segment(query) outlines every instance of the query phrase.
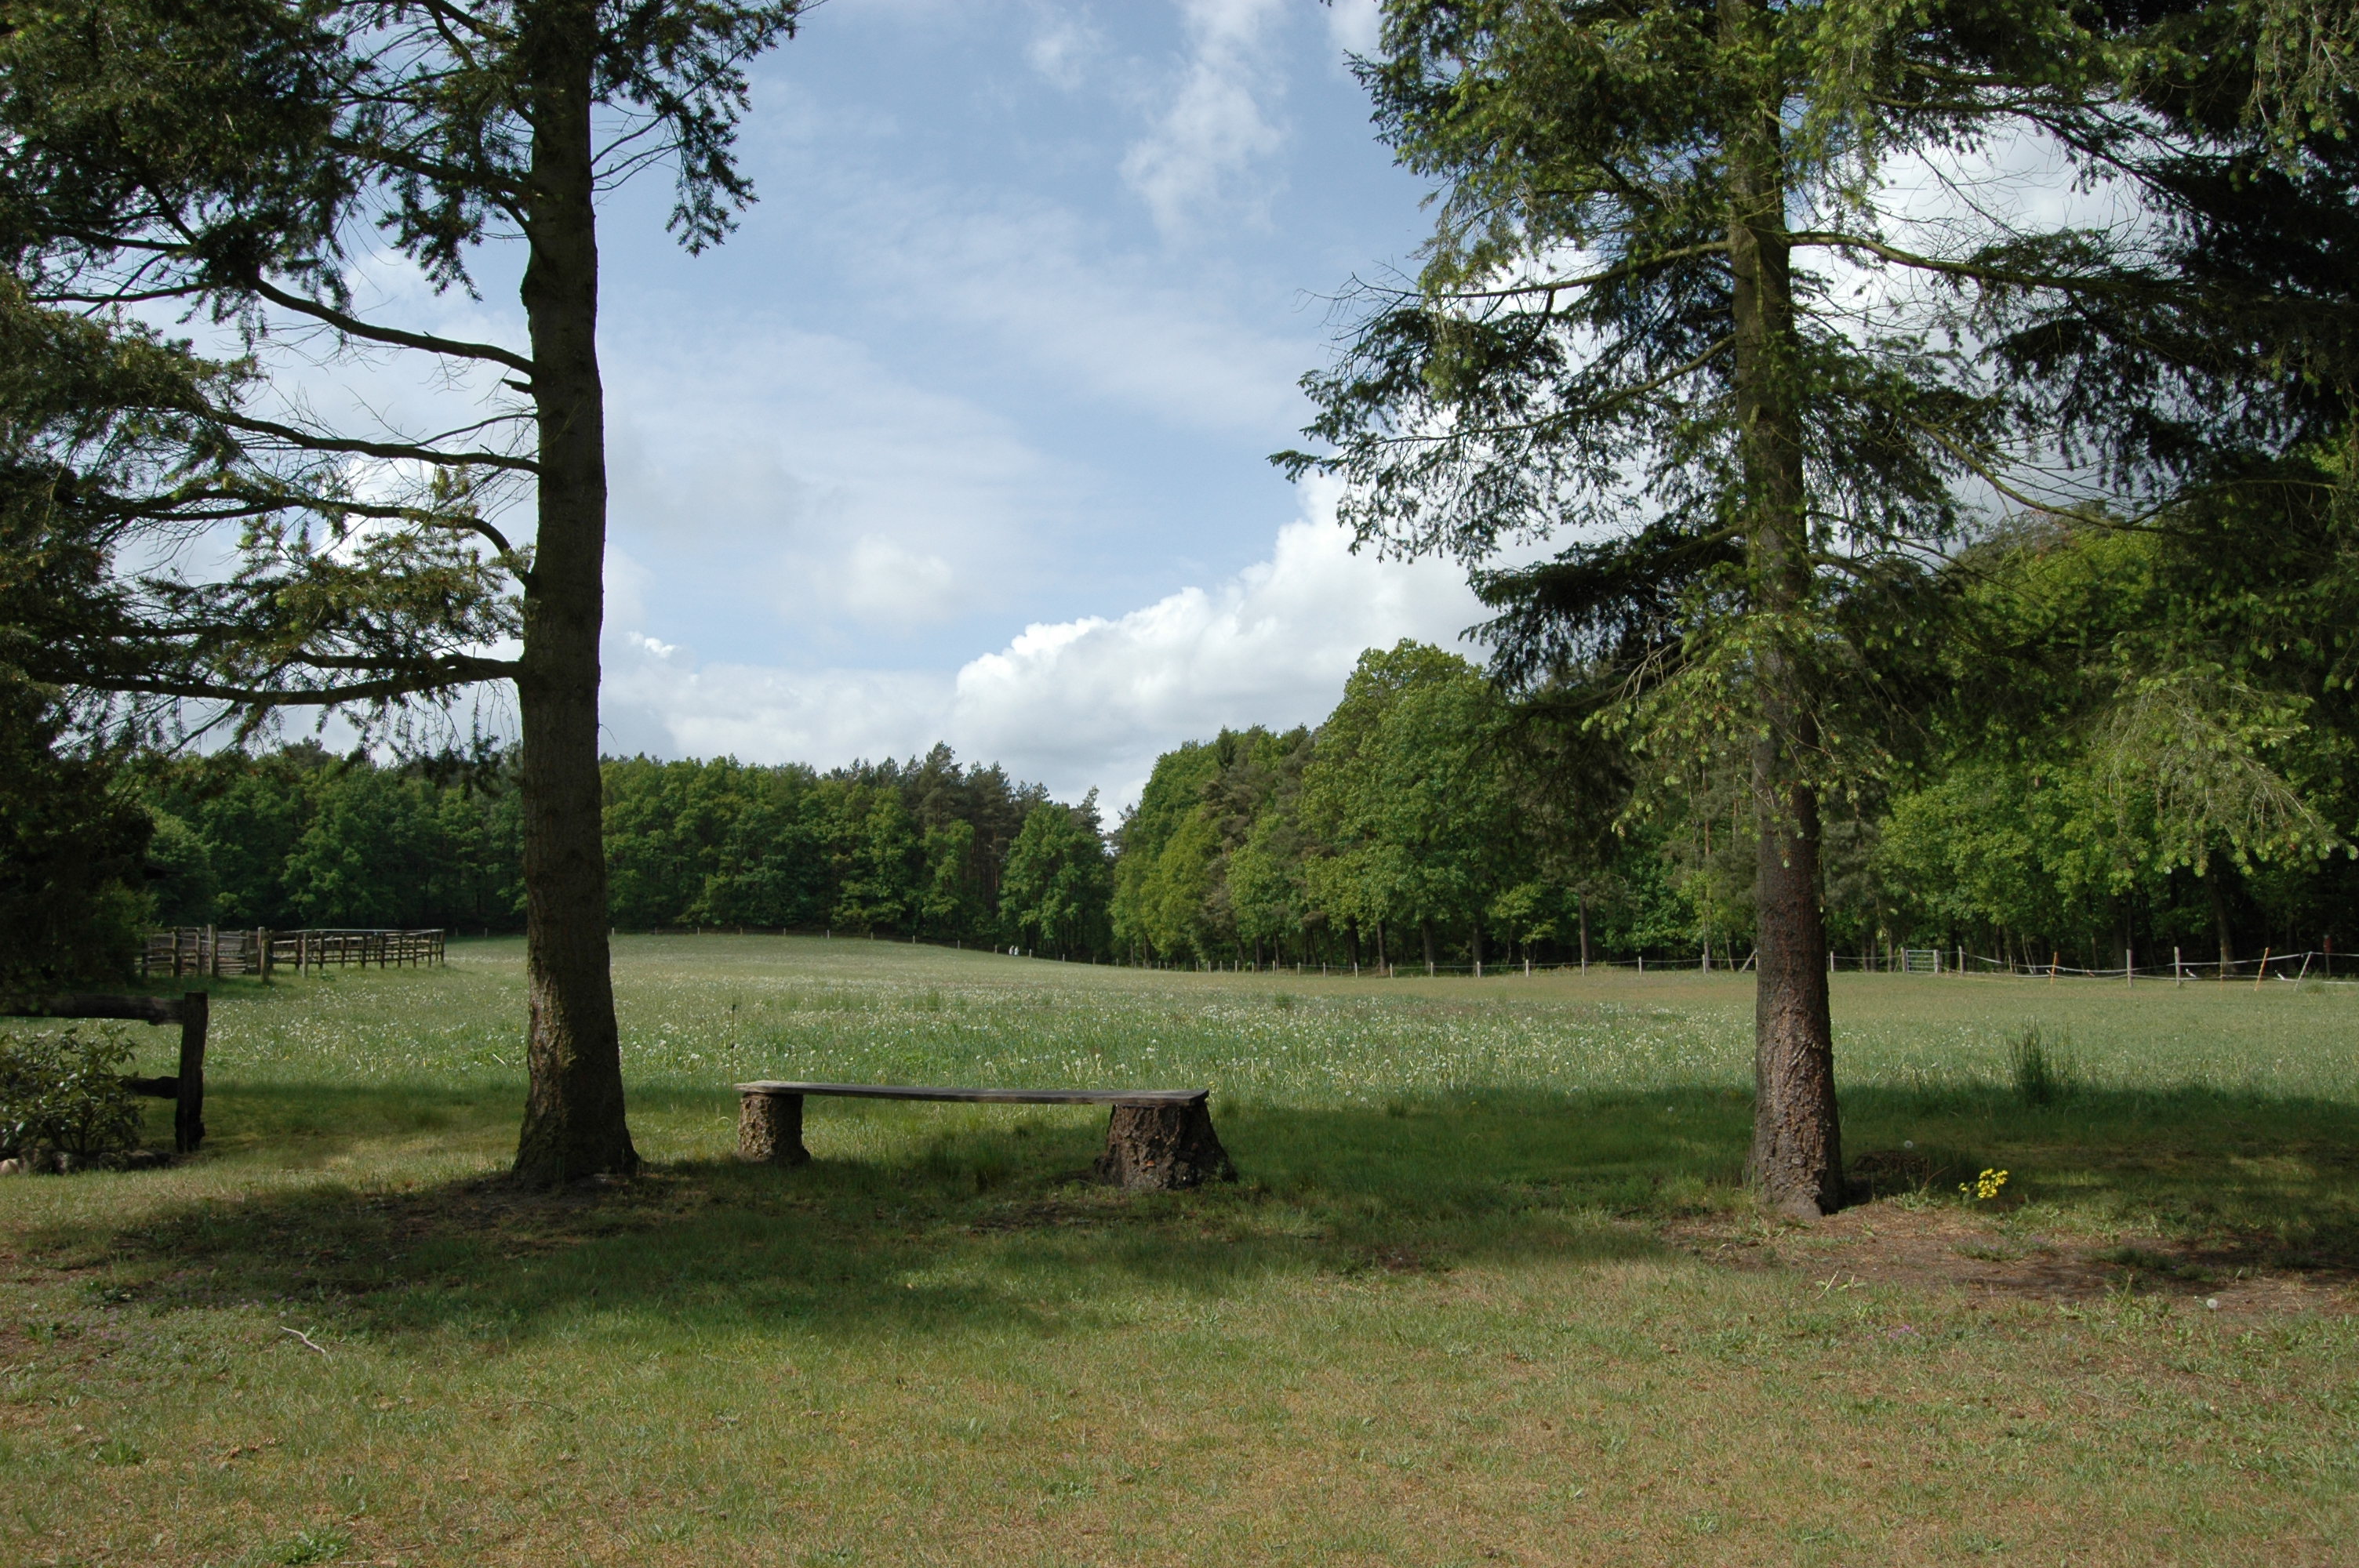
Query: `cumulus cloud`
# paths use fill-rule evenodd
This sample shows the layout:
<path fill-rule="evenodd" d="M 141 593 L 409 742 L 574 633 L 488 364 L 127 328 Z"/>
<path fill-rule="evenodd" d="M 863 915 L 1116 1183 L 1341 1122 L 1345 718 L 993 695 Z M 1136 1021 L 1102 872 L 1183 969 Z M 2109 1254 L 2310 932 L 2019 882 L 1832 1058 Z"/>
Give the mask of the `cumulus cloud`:
<path fill-rule="evenodd" d="M 1021 758 L 1044 778 L 1094 782 L 1123 800 L 1135 798 L 1155 755 L 1180 740 L 1209 735 L 1223 726 L 1258 722 L 1281 727 L 1323 718 L 1362 650 L 1410 636 L 1450 644 L 1483 613 L 1458 568 L 1440 562 L 1388 562 L 1350 553 L 1347 536 L 1332 521 L 1332 497 L 1321 494 L 1307 515 L 1280 529 L 1271 556 L 1211 590 L 1191 587 L 1120 616 L 1031 626 L 1003 649 L 971 661 L 957 673 L 953 709 L 957 735 L 983 753 Z"/>
<path fill-rule="evenodd" d="M 606 714 L 611 743 L 660 752 L 830 764 L 859 756 L 909 755 L 944 739 L 972 761 L 997 760 L 1069 798 L 1096 785 L 1116 805 L 1135 800 L 1158 753 L 1229 725 L 1315 723 L 1332 705 L 1361 651 L 1410 636 L 1449 646 L 1484 613 L 1458 568 L 1447 563 L 1386 561 L 1350 552 L 1348 536 L 1333 521 L 1333 492 L 1310 487 L 1303 515 L 1279 528 L 1269 557 L 1210 588 L 1190 587 L 1125 613 L 1036 624 L 951 674 L 840 668 L 799 672 L 734 665 L 699 665 L 692 654 L 623 627 L 609 640 Z"/>
<path fill-rule="evenodd" d="M 802 672 L 730 663 L 697 664 L 693 652 L 628 633 L 608 638 L 602 709 L 602 742 L 610 752 L 665 756 L 734 757 L 760 763 L 801 761 L 819 766 L 920 752 L 941 735 L 949 680 L 930 672 L 839 669 Z"/>
<path fill-rule="evenodd" d="M 1233 194 L 1240 178 L 1279 147 L 1285 135 L 1268 110 L 1282 91 L 1282 80 L 1265 65 L 1264 29 L 1277 13 L 1277 0 L 1182 0 L 1181 10 L 1190 52 L 1179 88 L 1149 134 L 1129 149 L 1123 163 L 1124 178 L 1147 203 L 1158 227 L 1168 234 L 1183 232 L 1204 209 Z"/>
<path fill-rule="evenodd" d="M 611 350 L 610 469 L 615 525 L 646 558 L 664 560 L 668 583 L 639 589 L 649 600 L 690 588 L 710 599 L 755 607 L 778 622 L 822 632 L 841 621 L 900 628 L 940 622 L 1029 579 L 1073 510 L 1080 477 L 1036 449 L 1006 415 L 908 380 L 860 344 L 752 315 L 736 319 L 734 330 L 645 337 L 619 331 Z"/>

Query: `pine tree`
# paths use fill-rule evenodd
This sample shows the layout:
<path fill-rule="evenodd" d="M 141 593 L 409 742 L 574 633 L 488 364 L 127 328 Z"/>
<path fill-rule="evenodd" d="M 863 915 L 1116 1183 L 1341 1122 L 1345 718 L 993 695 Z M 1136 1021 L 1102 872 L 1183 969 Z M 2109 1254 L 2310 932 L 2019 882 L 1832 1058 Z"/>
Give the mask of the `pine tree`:
<path fill-rule="evenodd" d="M 2255 81 L 2253 17 L 2229 7 L 2126 12 L 2051 0 L 1892 7 L 1837 0 L 1390 0 L 1378 55 L 1358 67 L 1399 161 L 1439 185 L 1438 223 L 1413 283 L 1361 289 L 1337 365 L 1308 378 L 1322 450 L 1279 454 L 1281 464 L 1347 481 L 1343 514 L 1364 542 L 1486 564 L 1503 546 L 1558 535 L 1573 543 L 1536 568 L 1477 570 L 1505 679 L 1604 684 L 1640 752 L 1678 752 L 1750 776 L 1759 933 L 1754 1177 L 1779 1210 L 1814 1215 L 1843 1201 L 1821 876 L 1822 797 L 1878 767 L 1877 730 L 1911 701 L 1886 675 L 1928 603 L 1924 568 L 1979 526 L 1987 497 L 2089 527 L 2144 526 L 2201 487 L 2232 484 L 2352 383 L 2322 341 L 2315 294 L 2206 243 L 2241 231 L 2219 180 L 2290 158 L 2277 222 L 2346 201 L 2312 177 L 2332 157 L 2241 111 Z M 2030 143 L 2062 178 L 2083 177 L 2119 200 L 2064 212 L 1973 189 L 2007 147 Z"/>
<path fill-rule="evenodd" d="M 643 167 L 669 161 L 679 183 L 671 226 L 691 251 L 722 240 L 751 190 L 732 156 L 748 60 L 792 31 L 800 0 L 81 0 L 10 4 L 0 14 L 0 238 L 33 306 L 103 312 L 175 303 L 239 325 L 260 351 L 294 334 L 342 355 L 419 355 L 485 397 L 484 417 L 439 434 L 334 424 L 264 384 L 195 389 L 183 412 L 239 441 L 242 470 L 290 486 L 288 506 L 255 502 L 248 521 L 271 554 L 300 560 L 323 554 L 304 534 L 316 518 L 390 524 L 363 536 L 514 584 L 521 651 L 514 661 L 485 657 L 462 636 L 386 650 L 342 630 L 402 620 L 409 606 L 369 602 L 383 585 L 361 573 L 310 623 L 238 639 L 188 691 L 246 708 L 376 700 L 471 680 L 513 680 L 519 719 L 528 946 L 528 1094 L 516 1170 L 527 1181 L 553 1182 L 636 1167 L 625 1114 L 609 963 L 596 729 L 606 505 L 603 395 L 598 359 L 598 192 Z M 471 290 L 482 247 L 504 232 L 521 236 L 524 348 L 418 330 L 354 299 L 344 280 L 361 247 L 390 243 L 440 289 Z M 496 519 L 502 491 L 530 493 L 533 536 L 513 541 Z M 353 494 L 353 472 L 420 476 L 408 495 Z"/>

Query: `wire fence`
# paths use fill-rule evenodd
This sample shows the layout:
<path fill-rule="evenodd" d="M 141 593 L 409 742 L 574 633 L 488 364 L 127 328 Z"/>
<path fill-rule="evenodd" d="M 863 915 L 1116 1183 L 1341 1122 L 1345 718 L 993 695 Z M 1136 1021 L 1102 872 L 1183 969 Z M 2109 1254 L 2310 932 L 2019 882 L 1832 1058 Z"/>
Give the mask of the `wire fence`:
<path fill-rule="evenodd" d="M 2063 964 L 2060 957 L 2041 966 L 1952 948 L 1892 949 L 1889 953 L 1830 955 L 1829 972 L 1883 973 L 1974 979 L 2096 979 L 2131 983 L 2149 979 L 2186 983 L 2234 980 L 2298 982 L 2311 979 L 2348 983 L 2359 978 L 2350 955 L 2321 948 L 2283 952 L 2267 950 L 2258 958 L 2196 961 L 2177 955 L 2167 964 L 2092 968 Z M 1598 972 L 1716 974 L 1746 973 L 1754 968 L 1755 955 L 1749 952 L 1738 960 L 1718 955 L 1690 957 L 1593 957 L 1589 960 L 1482 963 L 1250 961 L 1160 962 L 1147 966 L 1180 971 L 1286 974 L 1322 979 L 1509 978 Z"/>
<path fill-rule="evenodd" d="M 712 925 L 647 929 L 634 934 L 652 936 L 818 935 L 841 940 L 886 942 L 984 952 L 1046 962 L 1085 962 L 1180 972 L 1282 974 L 1308 978 L 1392 979 L 1451 976 L 1492 979 L 1603 972 L 1728 974 L 1750 972 L 1756 954 L 1722 950 L 1680 957 L 1593 957 L 1589 959 L 1528 959 L 1455 963 L 1369 959 L 1359 962 L 1262 959 L 1147 959 L 1121 957 L 1078 957 L 1018 946 L 920 936 L 879 936 L 864 932 L 810 931 L 807 928 Z M 2058 953 L 2046 964 L 1981 954 L 1956 945 L 1946 947 L 1896 947 L 1867 953 L 1829 953 L 1828 971 L 1969 978 L 2194 981 L 2359 980 L 2359 963 L 2330 947 L 2284 951 L 2267 949 L 2256 958 L 2190 960 L 2176 948 L 2169 962 L 2140 964 L 2134 956 L 2124 966 L 2093 968 L 2065 964 Z"/>

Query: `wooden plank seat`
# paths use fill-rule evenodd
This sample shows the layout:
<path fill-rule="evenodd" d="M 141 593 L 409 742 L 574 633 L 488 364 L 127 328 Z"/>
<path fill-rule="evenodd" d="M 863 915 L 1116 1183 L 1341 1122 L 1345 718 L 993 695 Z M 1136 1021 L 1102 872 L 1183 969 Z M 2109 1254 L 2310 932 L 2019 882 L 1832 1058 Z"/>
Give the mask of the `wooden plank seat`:
<path fill-rule="evenodd" d="M 736 1086 L 741 1098 L 738 1152 L 742 1159 L 780 1165 L 799 1165 L 810 1161 L 801 1139 L 803 1098 L 808 1096 L 973 1103 L 1103 1105 L 1111 1108 L 1107 1146 L 1093 1170 L 1096 1179 L 1123 1188 L 1173 1190 L 1195 1187 L 1209 1180 L 1234 1180 L 1234 1169 L 1213 1128 L 1209 1113 L 1209 1089 L 1046 1089 L 864 1085 L 759 1080 Z"/>

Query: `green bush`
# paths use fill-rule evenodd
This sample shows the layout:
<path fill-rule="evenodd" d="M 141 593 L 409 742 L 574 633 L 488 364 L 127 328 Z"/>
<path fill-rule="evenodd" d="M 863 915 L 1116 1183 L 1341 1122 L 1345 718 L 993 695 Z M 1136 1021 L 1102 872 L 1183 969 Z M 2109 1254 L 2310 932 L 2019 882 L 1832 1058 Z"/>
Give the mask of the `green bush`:
<path fill-rule="evenodd" d="M 0 1033 L 0 1159 L 49 1150 L 84 1158 L 128 1150 L 138 1143 L 142 1116 L 125 1076 L 133 1050 L 120 1030 L 90 1031 L 71 1027 L 61 1032 Z"/>

